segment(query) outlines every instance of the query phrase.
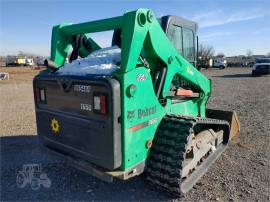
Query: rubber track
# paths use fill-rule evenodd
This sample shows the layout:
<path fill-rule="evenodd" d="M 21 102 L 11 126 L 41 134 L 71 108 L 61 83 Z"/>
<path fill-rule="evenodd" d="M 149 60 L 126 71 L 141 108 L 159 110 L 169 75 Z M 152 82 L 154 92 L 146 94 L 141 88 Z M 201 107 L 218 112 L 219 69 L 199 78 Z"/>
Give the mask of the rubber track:
<path fill-rule="evenodd" d="M 175 115 L 166 115 L 163 119 L 158 128 L 154 139 L 153 144 L 147 164 L 146 170 L 147 178 L 152 184 L 157 185 L 162 188 L 173 194 L 178 196 L 183 194 L 181 187 L 182 163 L 184 159 L 185 152 L 189 137 L 193 132 L 193 127 L 199 123 L 228 125 L 228 123 L 223 121 L 212 119 L 202 118 L 186 117 Z"/>

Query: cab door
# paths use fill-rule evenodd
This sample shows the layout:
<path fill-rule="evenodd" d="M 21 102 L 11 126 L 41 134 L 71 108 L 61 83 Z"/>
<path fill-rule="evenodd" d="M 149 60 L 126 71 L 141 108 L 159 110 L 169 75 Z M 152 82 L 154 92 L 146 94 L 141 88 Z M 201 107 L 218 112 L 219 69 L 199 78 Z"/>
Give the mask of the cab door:
<path fill-rule="evenodd" d="M 196 23 L 179 17 L 171 16 L 165 16 L 161 18 L 161 25 L 163 29 L 167 36 L 181 56 L 185 58 L 190 63 L 194 66 L 196 67 L 197 63 L 197 31 L 197 25 Z"/>

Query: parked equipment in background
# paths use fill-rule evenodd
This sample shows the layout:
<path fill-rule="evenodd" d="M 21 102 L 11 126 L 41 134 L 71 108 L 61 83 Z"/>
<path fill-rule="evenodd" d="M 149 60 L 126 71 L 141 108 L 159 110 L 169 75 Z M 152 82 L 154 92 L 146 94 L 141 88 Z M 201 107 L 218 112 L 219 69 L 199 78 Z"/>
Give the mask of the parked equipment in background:
<path fill-rule="evenodd" d="M 227 67 L 226 60 L 225 60 L 221 58 L 205 58 L 199 57 L 198 60 L 198 68 L 196 69 L 206 68 L 204 69 L 213 68 L 225 69 Z"/>
<path fill-rule="evenodd" d="M 34 62 L 32 58 L 26 58 L 25 61 L 25 66 L 34 66 Z"/>
<path fill-rule="evenodd" d="M 9 66 L 33 66 L 34 64 L 33 58 L 31 58 L 24 56 L 12 56 L 10 55 L 6 57 L 6 64 L 7 68 Z"/>
<path fill-rule="evenodd" d="M 266 63 L 270 64 L 270 58 L 265 58 L 267 57 L 263 58 L 256 58 L 255 60 L 255 64 L 262 63 Z"/>
<path fill-rule="evenodd" d="M 38 57 L 37 56 L 36 61 L 37 66 L 44 66 L 44 64 L 45 58 L 43 57 Z"/>
<path fill-rule="evenodd" d="M 6 57 L 2 56 L 0 56 L 0 67 L 2 67 L 6 66 Z"/>
<path fill-rule="evenodd" d="M 9 73 L 4 72 L 0 72 L 0 80 L 3 80 L 8 79 L 9 81 Z"/>
<path fill-rule="evenodd" d="M 6 66 L 17 66 L 19 64 L 18 57 L 16 56 L 7 56 L 6 59 Z"/>
<path fill-rule="evenodd" d="M 52 33 L 51 56 L 46 62 L 48 68 L 35 77 L 33 83 L 38 135 L 40 139 L 50 150 L 70 160 L 71 164 L 97 177 L 107 181 L 112 181 L 114 177 L 126 180 L 145 171 L 150 182 L 165 189 L 174 194 L 178 195 L 187 192 L 200 178 L 227 147 L 229 140 L 240 131 L 239 122 L 235 112 L 206 109 L 206 104 L 211 94 L 211 81 L 196 69 L 196 42 L 197 24 L 193 22 L 174 16 L 166 16 L 157 20 L 151 10 L 145 9 L 139 9 L 117 17 L 78 24 L 62 24 L 54 26 Z M 112 47 L 102 48 L 87 34 L 101 31 L 115 30 L 112 41 Z M 71 46 L 73 48 L 68 65 L 64 63 Z"/>
<path fill-rule="evenodd" d="M 254 76 L 265 75 L 270 74 L 270 63 L 256 63 L 253 67 L 252 72 L 252 76 Z"/>
<path fill-rule="evenodd" d="M 199 56 L 198 59 L 197 69 L 200 70 L 203 68 L 207 69 L 210 68 L 210 58 L 203 57 Z"/>
<path fill-rule="evenodd" d="M 215 59 L 210 59 L 209 62 L 209 66 L 213 68 L 225 69 L 227 65 L 226 64 L 226 60 L 224 60 L 220 58 L 213 58 Z"/>
<path fill-rule="evenodd" d="M 253 66 L 252 72 L 252 76 L 257 76 L 270 74 L 270 58 L 266 58 L 266 57 L 264 58 L 256 58 L 255 61 L 256 62 Z"/>

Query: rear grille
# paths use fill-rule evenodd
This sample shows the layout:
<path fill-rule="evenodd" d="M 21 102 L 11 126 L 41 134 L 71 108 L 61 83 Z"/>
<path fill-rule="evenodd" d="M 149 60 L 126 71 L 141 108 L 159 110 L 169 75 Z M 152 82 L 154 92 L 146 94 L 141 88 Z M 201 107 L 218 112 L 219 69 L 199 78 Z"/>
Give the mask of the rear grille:
<path fill-rule="evenodd" d="M 100 119 L 106 119 L 109 109 L 103 107 L 100 114 L 98 110 L 94 109 L 94 96 L 99 95 L 107 96 L 108 90 L 106 86 L 93 84 L 85 82 L 78 81 L 74 81 L 66 82 L 62 83 L 56 80 L 44 80 L 46 81 L 41 81 L 36 84 L 36 89 L 42 89 L 43 93 L 46 92 L 46 102 L 40 100 L 41 94 L 36 90 L 35 89 L 36 98 L 39 98 L 39 100 L 36 100 L 37 107 L 41 109 L 45 109 L 55 111 L 59 111 L 65 113 L 70 113 L 74 115 L 80 116 L 84 116 L 93 118 L 94 117 Z"/>

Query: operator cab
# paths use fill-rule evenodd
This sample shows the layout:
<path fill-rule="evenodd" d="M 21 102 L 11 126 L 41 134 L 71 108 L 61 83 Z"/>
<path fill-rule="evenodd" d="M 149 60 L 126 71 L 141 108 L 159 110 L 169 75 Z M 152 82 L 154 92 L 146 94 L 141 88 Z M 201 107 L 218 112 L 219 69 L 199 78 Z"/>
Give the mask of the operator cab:
<path fill-rule="evenodd" d="M 179 53 L 182 56 L 190 63 L 195 67 L 196 67 L 197 63 L 197 47 L 198 42 L 197 37 L 197 31 L 198 27 L 197 23 L 193 22 L 180 17 L 172 16 L 164 16 L 160 18 L 160 23 L 162 28 L 171 42 Z"/>

